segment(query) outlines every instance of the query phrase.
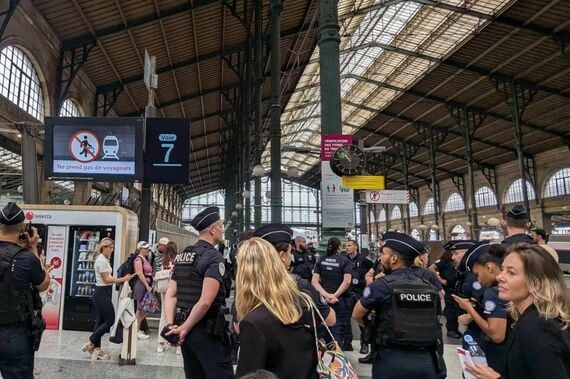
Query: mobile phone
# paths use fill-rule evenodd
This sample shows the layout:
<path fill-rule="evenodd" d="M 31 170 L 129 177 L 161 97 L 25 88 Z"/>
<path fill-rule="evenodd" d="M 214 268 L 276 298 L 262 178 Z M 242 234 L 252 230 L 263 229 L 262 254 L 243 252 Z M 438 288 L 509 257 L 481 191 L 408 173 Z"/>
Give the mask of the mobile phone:
<path fill-rule="evenodd" d="M 171 327 L 167 326 L 165 326 L 162 331 L 161 334 L 161 336 L 165 339 L 173 346 L 177 346 L 179 341 L 179 336 L 178 334 L 166 335 L 170 330 Z"/>
<path fill-rule="evenodd" d="M 19 234 L 19 240 L 24 241 L 26 241 L 28 237 L 29 238 L 33 237 L 34 233 L 34 231 L 32 227 L 32 223 L 30 222 L 31 223 L 27 223 L 25 230 L 25 231 Z M 29 234 L 27 238 L 25 233 Z"/>

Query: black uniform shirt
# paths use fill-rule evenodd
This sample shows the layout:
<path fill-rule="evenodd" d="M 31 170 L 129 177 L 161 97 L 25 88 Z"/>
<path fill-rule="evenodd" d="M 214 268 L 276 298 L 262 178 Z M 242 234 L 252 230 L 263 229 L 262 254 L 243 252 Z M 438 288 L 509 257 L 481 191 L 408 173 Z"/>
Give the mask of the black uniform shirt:
<path fill-rule="evenodd" d="M 42 269 L 40 261 L 34 253 L 28 250 L 22 250 L 14 257 L 13 264 L 13 268 L 11 274 L 11 283 L 17 288 L 24 288 L 30 285 L 36 286 L 40 284 L 44 281 L 46 273 Z M 0 241 L 0 247 L 3 247 L 7 245 L 15 245 L 9 242 Z"/>
<path fill-rule="evenodd" d="M 218 280 L 221 284 L 223 282 L 223 278 L 226 268 L 222 254 L 209 243 L 203 240 L 200 240 L 193 246 L 198 247 L 207 248 L 207 250 L 201 254 L 201 256 L 194 261 L 194 265 L 200 275 Z M 188 264 L 184 254 L 191 254 L 191 251 L 185 251 L 178 254 L 174 264 L 172 275 L 172 279 L 176 281 L 176 266 Z"/>
<path fill-rule="evenodd" d="M 298 277 L 297 284 L 299 290 L 309 295 L 315 304 L 320 313 L 325 320 L 330 312 L 330 308 L 324 299 L 312 285 L 308 280 L 302 278 Z"/>
<path fill-rule="evenodd" d="M 315 264 L 314 273 L 319 274 L 321 278 L 321 285 L 327 292 L 332 293 L 336 292 L 344 280 L 344 274 L 351 274 L 352 270 L 352 266 L 349 260 L 345 256 L 338 254 L 332 254 L 334 255 L 321 257 L 317 263 Z"/>
<path fill-rule="evenodd" d="M 451 259 L 440 259 L 435 262 L 436 266 L 440 275 L 448 283 L 443 287 L 446 289 L 454 289 L 457 275 L 457 271 Z"/>
<path fill-rule="evenodd" d="M 473 298 L 478 302 L 474 309 L 481 314 L 482 312 L 482 298 L 485 291 L 485 287 L 478 281 L 474 273 L 470 272 L 465 273 L 465 277 L 460 289 L 458 296 L 466 298 Z M 481 330 L 477 324 L 473 320 L 467 327 L 467 334 L 471 335 L 475 340 L 479 342 L 481 334 Z M 464 349 L 467 346 L 464 340 L 463 342 Z"/>
<path fill-rule="evenodd" d="M 422 267 L 417 267 L 413 266 L 415 267 L 411 267 L 411 271 L 413 272 L 419 277 L 427 281 L 433 285 L 436 289 L 438 292 L 442 290 L 443 289 L 441 283 L 438 279 L 435 273 L 429 270 Z"/>
<path fill-rule="evenodd" d="M 515 234 L 511 236 L 506 237 L 502 242 L 502 244 L 507 250 L 511 245 L 523 242 L 533 244 L 537 243 L 532 239 L 530 235 L 523 233 L 518 233 L 520 234 Z"/>
<path fill-rule="evenodd" d="M 507 353 L 507 378 L 526 379 L 556 378 L 557 379 L 570 378 L 570 329 L 561 330 L 561 323 L 552 319 L 547 320 L 541 317 L 534 305 L 530 305 L 519 318 L 514 327 L 511 347 Z"/>
<path fill-rule="evenodd" d="M 373 262 L 359 253 L 358 253 L 352 258 L 347 254 L 346 256 L 352 266 L 352 284 L 350 290 L 357 293 L 359 296 L 366 285 L 365 274 L 373 267 Z"/>

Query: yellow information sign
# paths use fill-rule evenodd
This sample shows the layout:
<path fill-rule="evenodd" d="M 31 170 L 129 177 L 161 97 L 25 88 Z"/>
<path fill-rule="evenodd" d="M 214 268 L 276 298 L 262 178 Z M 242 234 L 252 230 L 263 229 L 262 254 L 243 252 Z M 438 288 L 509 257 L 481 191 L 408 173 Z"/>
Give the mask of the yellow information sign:
<path fill-rule="evenodd" d="M 380 176 L 367 175 L 365 176 L 342 176 L 342 187 L 349 189 L 360 189 L 383 190 L 385 187 L 385 176 Z"/>

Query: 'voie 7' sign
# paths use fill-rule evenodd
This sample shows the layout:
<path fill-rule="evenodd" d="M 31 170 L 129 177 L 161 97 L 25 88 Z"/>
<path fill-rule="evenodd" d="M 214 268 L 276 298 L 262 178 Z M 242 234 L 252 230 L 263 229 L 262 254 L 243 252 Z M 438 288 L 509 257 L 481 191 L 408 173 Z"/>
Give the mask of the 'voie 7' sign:
<path fill-rule="evenodd" d="M 189 184 L 189 160 L 190 138 L 190 120 L 181 118 L 148 118 L 146 128 L 146 145 L 145 154 L 144 177 L 145 181 L 151 183 Z"/>

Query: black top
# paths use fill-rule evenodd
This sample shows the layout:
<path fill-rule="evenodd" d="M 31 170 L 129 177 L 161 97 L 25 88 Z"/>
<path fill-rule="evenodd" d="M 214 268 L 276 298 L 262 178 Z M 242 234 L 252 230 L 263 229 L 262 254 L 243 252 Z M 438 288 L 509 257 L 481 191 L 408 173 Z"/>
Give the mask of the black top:
<path fill-rule="evenodd" d="M 439 292 L 443 289 L 440 281 L 438 280 L 437 276 L 434 272 L 429 270 L 422 267 L 418 267 L 414 266 L 409 269 L 413 272 L 419 277 L 427 281 L 433 285 L 438 292 Z"/>
<path fill-rule="evenodd" d="M 515 234 L 511 236 L 506 237 L 502 242 L 501 244 L 507 249 L 511 246 L 517 243 L 525 242 L 526 243 L 534 244 L 536 243 L 532 238 L 530 235 L 523 233 L 518 233 L 520 234 Z"/>
<path fill-rule="evenodd" d="M 358 253 L 352 259 L 349 254 L 345 255 L 351 264 L 352 268 L 352 281 L 351 286 L 348 290 L 360 296 L 362 292 L 366 285 L 365 275 L 372 267 L 373 263 L 371 260 L 359 253 Z"/>
<path fill-rule="evenodd" d="M 11 274 L 11 283 L 16 288 L 24 288 L 30 285 L 36 286 L 41 284 L 45 278 L 46 275 L 41 266 L 41 262 L 34 253 L 28 250 L 22 250 L 13 258 L 13 266 Z M 9 242 L 0 241 L 0 246 L 11 245 L 15 245 Z"/>
<path fill-rule="evenodd" d="M 313 267 L 315 264 L 315 258 L 314 254 L 307 250 L 303 251 L 298 251 L 293 249 L 292 253 L 293 257 L 292 266 L 292 273 L 298 275 L 302 278 L 306 279 L 310 281 L 311 280 Z"/>
<path fill-rule="evenodd" d="M 265 369 L 275 374 L 279 379 L 289 379 L 318 378 L 316 371 L 317 356 L 312 317 L 309 309 L 304 309 L 301 318 L 297 323 L 290 325 L 284 325 L 268 311 L 266 307 L 262 305 L 248 313 L 240 323 L 240 353 L 235 377 L 240 377 L 248 373 L 254 372 L 260 369 Z"/>
<path fill-rule="evenodd" d="M 296 282 L 299 290 L 309 295 L 315 304 L 320 313 L 325 320 L 330 313 L 330 307 L 325 300 L 312 285 L 308 280 L 302 278 L 295 274 L 291 274 Z M 318 318 L 317 321 L 318 324 Z"/>
<path fill-rule="evenodd" d="M 198 240 L 194 246 L 196 247 L 201 246 L 207 250 L 193 263 L 200 275 L 218 280 L 221 284 L 223 282 L 223 278 L 226 268 L 222 254 L 209 243 L 203 240 Z M 172 272 L 172 279 L 176 281 L 176 266 L 187 265 L 194 259 L 191 249 L 186 248 L 183 252 L 177 254 Z"/>
<path fill-rule="evenodd" d="M 538 312 L 534 305 L 530 305 L 525 311 L 515 325 L 513 332 L 512 344 L 507 354 L 507 379 L 531 379 L 554 378 L 559 379 L 570 378 L 570 329 L 561 330 L 561 323 L 551 319 L 547 320 L 540 317 Z"/>
<path fill-rule="evenodd" d="M 333 254 L 333 255 L 321 257 L 315 265 L 314 273 L 320 275 L 320 281 L 322 286 L 327 292 L 332 294 L 337 291 L 344 279 L 344 274 L 351 274 L 352 270 L 352 265 L 349 260 L 345 256 L 338 254 Z"/>
<path fill-rule="evenodd" d="M 446 293 L 455 288 L 455 284 L 457 275 L 457 271 L 451 259 L 440 259 L 435 262 L 436 266 L 440 275 L 447 283 L 443 286 L 446 291 Z"/>

